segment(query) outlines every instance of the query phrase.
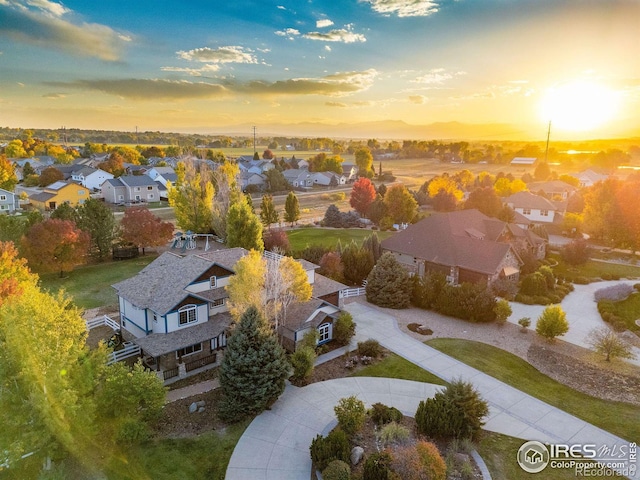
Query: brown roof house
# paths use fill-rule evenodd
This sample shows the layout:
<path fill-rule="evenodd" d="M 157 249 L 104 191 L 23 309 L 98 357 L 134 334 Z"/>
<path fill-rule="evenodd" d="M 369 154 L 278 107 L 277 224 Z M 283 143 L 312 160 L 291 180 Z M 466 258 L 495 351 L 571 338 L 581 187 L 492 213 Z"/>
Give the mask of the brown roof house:
<path fill-rule="evenodd" d="M 566 201 L 554 201 L 550 200 L 545 197 L 526 191 L 522 191 L 511 195 L 505 199 L 505 204 L 512 208 L 516 213 L 520 214 L 535 224 L 547 224 L 560 222 L 566 209 Z"/>
<path fill-rule="evenodd" d="M 435 214 L 382 241 L 383 250 L 392 252 L 398 261 L 415 274 L 422 275 L 427 271 L 438 271 L 446 274 L 448 282 L 454 285 L 465 282 L 490 284 L 501 278 L 518 281 L 522 261 L 518 253 L 519 249 L 527 249 L 539 257 L 544 257 L 545 241 L 533 233 L 514 224 L 508 224 L 495 218 L 491 218 L 474 209 Z"/>
<path fill-rule="evenodd" d="M 243 248 L 232 248 L 184 256 L 169 252 L 164 253 L 133 277 L 112 285 L 118 295 L 121 331 L 124 339 L 140 346 L 145 364 L 157 371 L 166 380 L 176 377 L 184 377 L 194 370 L 219 362 L 220 352 L 226 345 L 226 335 L 232 320 L 226 304 L 228 296 L 225 288 L 234 272 L 235 263 L 249 252 Z M 333 320 L 339 315 L 342 298 L 342 291 L 346 286 L 314 273 L 318 266 L 302 260 L 301 264 L 305 269 L 313 289 L 312 301 L 289 307 L 285 324 L 278 329 L 286 349 L 294 350 L 308 329 L 317 328 L 320 334 L 320 343 L 331 341 Z"/>

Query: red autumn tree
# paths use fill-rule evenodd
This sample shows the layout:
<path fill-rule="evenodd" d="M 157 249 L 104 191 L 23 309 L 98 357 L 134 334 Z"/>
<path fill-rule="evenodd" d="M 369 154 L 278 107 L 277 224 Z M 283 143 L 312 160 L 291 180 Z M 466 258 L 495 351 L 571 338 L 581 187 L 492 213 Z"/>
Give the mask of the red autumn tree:
<path fill-rule="evenodd" d="M 33 270 L 44 273 L 59 271 L 62 278 L 65 271 L 71 271 L 75 265 L 84 264 L 90 243 L 89 234 L 79 229 L 72 221 L 56 219 L 50 219 L 34 225 L 28 230 L 22 240 L 22 247 L 23 255 L 27 260 L 29 265 Z"/>
<path fill-rule="evenodd" d="M 54 167 L 47 167 L 41 172 L 39 179 L 39 186 L 44 187 L 52 184 L 56 182 L 64 179 L 64 175 L 61 171 Z"/>
<path fill-rule="evenodd" d="M 350 200 L 350 204 L 361 216 L 365 217 L 370 206 L 376 198 L 376 191 L 374 186 L 368 178 L 360 177 L 354 184 L 351 193 Z"/>
<path fill-rule="evenodd" d="M 125 210 L 124 216 L 121 222 L 122 234 L 122 238 L 124 242 L 134 245 L 142 249 L 144 255 L 146 247 L 152 247 L 161 246 L 170 241 L 173 235 L 174 227 L 172 223 L 163 221 L 152 213 L 148 208 L 142 207 L 136 207 Z"/>

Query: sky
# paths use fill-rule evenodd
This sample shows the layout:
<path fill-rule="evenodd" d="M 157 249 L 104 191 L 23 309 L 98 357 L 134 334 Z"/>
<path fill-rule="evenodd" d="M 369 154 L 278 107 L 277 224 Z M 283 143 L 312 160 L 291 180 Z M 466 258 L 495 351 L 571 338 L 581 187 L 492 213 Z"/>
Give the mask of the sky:
<path fill-rule="evenodd" d="M 549 120 L 556 136 L 601 138 L 640 135 L 640 0 L 262 0 L 258 1 L 78 0 L 0 0 L 0 126 L 28 128 L 73 128 L 207 133 L 238 132 L 257 124 L 262 132 L 288 129 L 292 135 L 326 125 L 338 125 L 346 137 L 353 126 L 378 121 L 378 131 L 385 121 L 419 125 L 446 122 L 493 126 L 493 132 L 545 138 Z"/>

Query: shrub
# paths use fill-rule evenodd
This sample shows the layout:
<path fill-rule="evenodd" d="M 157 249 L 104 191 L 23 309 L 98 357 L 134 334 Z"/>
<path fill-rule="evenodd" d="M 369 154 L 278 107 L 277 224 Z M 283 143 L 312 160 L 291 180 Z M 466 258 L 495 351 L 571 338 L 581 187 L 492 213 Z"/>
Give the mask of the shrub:
<path fill-rule="evenodd" d="M 560 306 L 554 305 L 546 308 L 539 317 L 536 324 L 536 332 L 550 341 L 554 339 L 555 337 L 563 335 L 568 332 L 569 328 L 565 313 Z"/>
<path fill-rule="evenodd" d="M 382 354 L 382 348 L 378 341 L 373 339 L 369 339 L 362 342 L 358 342 L 357 347 L 358 345 L 357 351 L 360 356 L 365 356 L 375 358 L 379 358 Z"/>
<path fill-rule="evenodd" d="M 339 429 L 333 429 L 325 438 L 318 434 L 312 442 L 310 448 L 310 452 L 312 460 L 316 468 L 323 471 L 331 461 L 340 460 L 346 462 L 350 462 L 350 457 L 351 447 L 346 433 Z"/>
<path fill-rule="evenodd" d="M 573 279 L 573 283 L 581 285 L 586 285 L 592 282 L 591 281 L 589 278 L 582 276 L 578 276 Z"/>
<path fill-rule="evenodd" d="M 521 327 L 523 331 L 527 331 L 526 330 L 531 324 L 531 319 L 528 317 L 523 317 L 518 320 L 518 323 Z"/>
<path fill-rule="evenodd" d="M 434 308 L 438 297 L 447 284 L 446 277 L 443 273 L 434 271 L 427 271 L 422 277 L 416 276 L 412 277 L 413 285 L 412 297 L 411 302 L 419 308 L 430 309 Z"/>
<path fill-rule="evenodd" d="M 595 329 L 590 332 L 587 341 L 596 352 L 604 355 L 607 362 L 616 357 L 625 358 L 635 358 L 630 344 L 629 344 L 615 333 L 606 327 L 601 327 Z"/>
<path fill-rule="evenodd" d="M 443 314 L 474 322 L 491 322 L 495 320 L 495 314 L 494 309 L 496 302 L 495 298 L 485 285 L 480 284 L 463 283 L 458 286 L 445 285 L 440 292 L 437 298 L 433 309 Z"/>
<path fill-rule="evenodd" d="M 633 286 L 633 287 L 636 291 L 640 291 L 640 283 L 635 283 Z"/>
<path fill-rule="evenodd" d="M 549 266 L 543 265 L 537 271 L 545 278 L 547 290 L 551 291 L 554 290 L 556 282 L 552 269 Z"/>
<path fill-rule="evenodd" d="M 425 441 L 421 441 L 416 444 L 416 450 L 420 458 L 424 470 L 427 474 L 427 478 L 431 480 L 446 480 L 447 476 L 447 468 L 444 460 L 435 444 Z"/>
<path fill-rule="evenodd" d="M 414 445 L 396 448 L 395 447 L 391 466 L 394 473 L 398 475 L 403 480 L 423 480 L 426 478 L 424 473 L 421 459 Z"/>
<path fill-rule="evenodd" d="M 355 330 L 356 326 L 351 314 L 347 312 L 342 312 L 338 318 L 334 323 L 333 332 L 333 337 L 334 341 L 340 345 L 347 345 L 355 334 Z"/>
<path fill-rule="evenodd" d="M 340 399 L 338 403 L 334 408 L 338 423 L 343 431 L 349 435 L 352 435 L 361 429 L 364 424 L 366 417 L 366 411 L 364 403 L 355 396 L 351 396 Z"/>
<path fill-rule="evenodd" d="M 273 251 L 276 249 L 283 254 L 288 255 L 291 251 L 289 239 L 285 231 L 280 229 L 274 229 L 272 230 L 267 230 L 263 235 L 264 249 L 267 251 Z"/>
<path fill-rule="evenodd" d="M 390 407 L 381 403 L 376 403 L 372 405 L 369 413 L 373 422 L 377 425 L 381 425 L 386 424 L 392 422 L 399 422 L 403 419 L 403 415 L 396 407 Z"/>
<path fill-rule="evenodd" d="M 503 299 L 497 301 L 494 310 L 495 318 L 498 323 L 504 324 L 512 313 L 512 309 L 507 301 Z"/>
<path fill-rule="evenodd" d="M 383 427 L 380 432 L 379 437 L 381 441 L 385 446 L 392 443 L 403 444 L 408 440 L 409 436 L 409 429 L 402 425 L 395 422 L 390 422 Z"/>
<path fill-rule="evenodd" d="M 338 460 L 334 460 L 328 464 L 326 468 L 322 472 L 322 476 L 323 480 L 350 480 L 351 476 L 351 472 L 350 465 L 344 461 Z"/>
<path fill-rule="evenodd" d="M 363 476 L 363 480 L 391 480 L 391 468 L 393 458 L 389 452 L 385 451 L 380 453 L 375 453 L 369 456 L 364 463 Z"/>
<path fill-rule="evenodd" d="M 567 263 L 574 266 L 586 263 L 589 258 L 589 247 L 584 239 L 579 238 L 579 239 L 574 240 L 561 249 L 561 258 Z"/>
<path fill-rule="evenodd" d="M 434 397 L 420 402 L 415 416 L 418 432 L 428 436 L 446 438 L 475 438 L 481 430 L 483 423 L 483 419 L 488 413 L 488 405 L 471 384 L 460 380 L 456 380 L 450 384 L 441 392 L 436 393 Z"/>
<path fill-rule="evenodd" d="M 492 293 L 496 296 L 502 297 L 508 300 L 513 299 L 517 292 L 517 283 L 513 281 L 506 278 L 500 278 L 491 284 Z"/>
<path fill-rule="evenodd" d="M 542 296 L 547 294 L 548 289 L 547 285 L 547 281 L 545 277 L 539 270 L 533 273 L 525 276 L 522 280 L 520 289 L 520 293 L 527 295 L 534 296 Z"/>
<path fill-rule="evenodd" d="M 622 283 L 599 289 L 594 292 L 594 297 L 597 303 L 598 302 L 605 300 L 613 302 L 621 301 L 627 298 L 633 291 L 633 287 L 628 284 Z"/>
<path fill-rule="evenodd" d="M 293 370 L 293 374 L 291 378 L 294 381 L 301 381 L 303 382 L 307 380 L 313 375 L 314 367 L 314 362 L 316 357 L 315 350 L 307 346 L 299 348 L 291 355 L 290 360 Z"/>

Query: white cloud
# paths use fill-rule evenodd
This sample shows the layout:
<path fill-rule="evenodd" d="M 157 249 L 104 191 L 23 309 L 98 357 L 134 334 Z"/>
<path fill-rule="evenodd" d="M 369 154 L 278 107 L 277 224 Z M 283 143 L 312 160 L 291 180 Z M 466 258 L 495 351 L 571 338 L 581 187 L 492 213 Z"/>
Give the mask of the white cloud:
<path fill-rule="evenodd" d="M 411 95 L 407 98 L 409 98 L 410 102 L 417 104 L 422 104 L 426 103 L 427 99 L 428 98 L 422 95 Z"/>
<path fill-rule="evenodd" d="M 54 2 L 47 0 L 27 0 L 27 5 L 38 8 L 43 11 L 53 15 L 59 17 L 70 11 L 60 3 Z"/>
<path fill-rule="evenodd" d="M 296 29 L 292 28 L 286 28 L 288 29 L 276 31 L 275 34 L 279 36 L 291 38 L 295 37 L 300 35 L 300 31 Z"/>
<path fill-rule="evenodd" d="M 443 68 L 436 68 L 431 70 L 424 75 L 418 77 L 412 82 L 415 83 L 430 85 L 442 85 L 447 81 L 452 79 L 458 76 L 464 75 L 467 73 L 462 71 L 454 72 L 448 72 Z"/>
<path fill-rule="evenodd" d="M 279 6 L 278 4 L 277 9 L 286 10 L 286 8 L 284 6 L 280 5 Z"/>
<path fill-rule="evenodd" d="M 325 33 L 323 32 L 310 32 L 302 36 L 308 39 L 329 42 L 340 42 L 347 43 L 366 42 L 366 38 L 363 34 L 358 34 L 346 29 L 336 29 Z"/>
<path fill-rule="evenodd" d="M 215 64 L 207 64 L 199 68 L 175 67 L 161 67 L 162 71 L 187 73 L 192 76 L 202 76 L 203 73 L 209 73 L 216 72 L 220 70 L 220 66 Z"/>
<path fill-rule="evenodd" d="M 327 51 L 332 51 L 331 47 L 329 45 L 325 45 L 324 49 Z"/>
<path fill-rule="evenodd" d="M 195 61 L 205 63 L 235 63 L 254 64 L 258 62 L 252 52 L 239 46 L 226 46 L 213 49 L 208 47 L 198 48 L 187 51 L 180 51 L 176 53 L 180 58 L 191 61 Z"/>
<path fill-rule="evenodd" d="M 399 17 L 428 16 L 438 12 L 439 5 L 436 1 L 428 0 L 358 0 L 361 2 L 370 4 L 373 10 L 387 16 L 396 15 Z"/>
<path fill-rule="evenodd" d="M 316 28 L 325 28 L 330 26 L 334 24 L 334 22 L 329 19 L 325 18 L 324 18 L 316 21 Z"/>

